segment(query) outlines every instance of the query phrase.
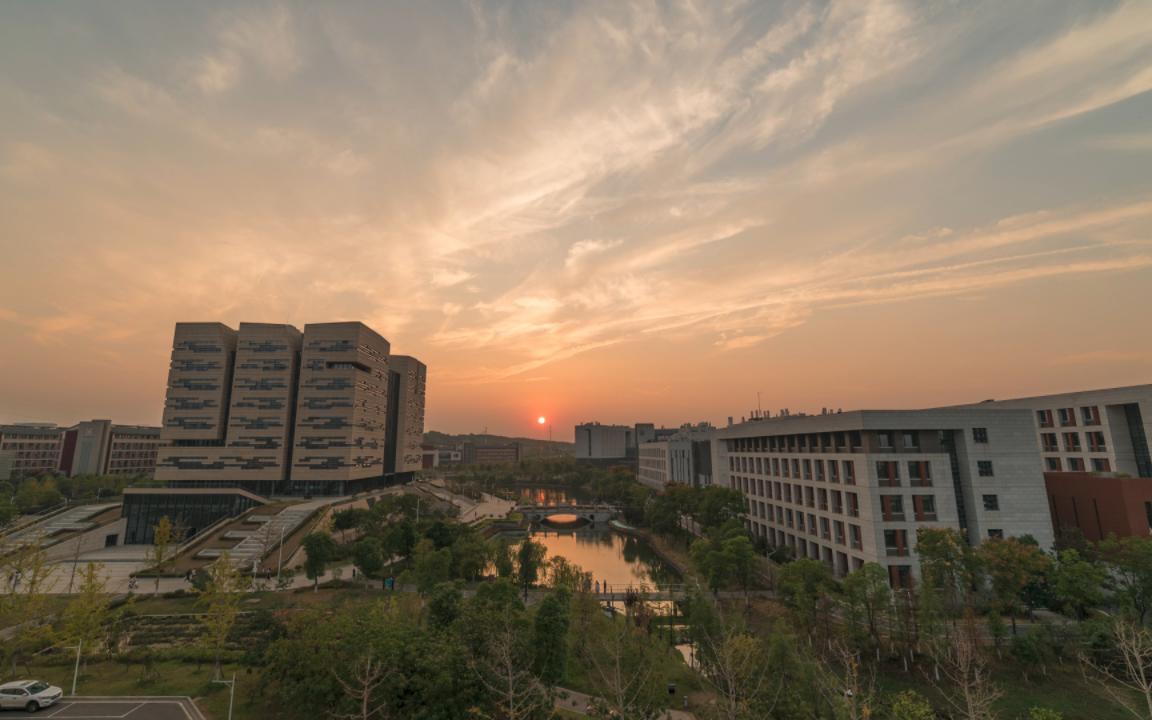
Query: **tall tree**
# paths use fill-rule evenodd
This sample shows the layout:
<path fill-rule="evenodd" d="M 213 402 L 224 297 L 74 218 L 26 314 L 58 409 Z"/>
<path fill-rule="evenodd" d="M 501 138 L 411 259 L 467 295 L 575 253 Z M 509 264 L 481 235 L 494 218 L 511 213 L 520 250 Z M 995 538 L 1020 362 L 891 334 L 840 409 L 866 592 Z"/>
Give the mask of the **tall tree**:
<path fill-rule="evenodd" d="M 995 720 L 993 706 L 1002 694 L 992 680 L 992 673 L 980 638 L 979 627 L 973 612 L 969 608 L 965 613 L 957 632 L 947 645 L 935 653 L 947 684 L 936 685 L 960 720 Z"/>
<path fill-rule="evenodd" d="M 1098 606 L 1103 602 L 1103 586 L 1108 574 L 1104 568 L 1086 560 L 1076 550 L 1066 550 L 1059 553 L 1057 562 L 1051 577 L 1051 589 L 1056 599 L 1064 609 L 1082 620 L 1086 617 L 1089 610 Z"/>
<path fill-rule="evenodd" d="M 1110 536 L 1099 545 L 1100 554 L 1107 564 L 1114 581 L 1116 590 L 1125 607 L 1136 616 L 1140 625 L 1144 624 L 1149 610 L 1152 606 L 1152 536 L 1133 536 L 1121 538 Z"/>
<path fill-rule="evenodd" d="M 794 612 L 799 623 L 810 635 L 814 631 L 821 606 L 834 583 L 831 572 L 825 563 L 811 558 L 802 558 L 784 566 L 778 571 L 776 585 L 781 597 Z"/>
<path fill-rule="evenodd" d="M 1140 720 L 1152 720 L 1152 634 L 1148 629 L 1125 618 L 1117 618 L 1112 621 L 1110 627 L 1111 640 L 1114 648 L 1113 657 L 1096 660 L 1084 654 L 1082 661 L 1092 676 L 1116 703 Z"/>
<path fill-rule="evenodd" d="M 314 592 L 318 590 L 319 579 L 324 573 L 329 563 L 335 559 L 337 549 L 335 541 L 329 534 L 322 532 L 311 532 L 303 538 L 302 543 L 306 553 L 305 570 L 306 576 L 314 582 Z"/>
<path fill-rule="evenodd" d="M 560 684 L 565 677 L 567 669 L 568 647 L 568 634 L 571 610 L 571 596 L 566 589 L 561 588 L 553 591 L 537 607 L 533 630 L 534 634 L 533 645 L 535 657 L 535 670 L 542 683 L 549 687 L 554 687 Z"/>
<path fill-rule="evenodd" d="M 526 538 L 517 551 L 517 565 L 516 572 L 518 581 L 521 587 L 525 601 L 527 600 L 528 591 L 540 578 L 540 574 L 546 554 L 546 549 L 543 544 L 536 542 Z"/>
<path fill-rule="evenodd" d="M 168 561 L 173 541 L 173 524 L 168 516 L 164 515 L 160 518 L 153 531 L 154 541 L 149 553 L 154 568 L 155 576 L 154 594 L 159 594 L 160 578 Z"/>
<path fill-rule="evenodd" d="M 222 655 L 228 639 L 239 613 L 240 593 L 242 580 L 240 574 L 232 564 L 229 555 L 225 552 L 207 568 L 207 583 L 196 604 L 203 609 L 202 623 L 204 631 L 203 642 L 208 651 L 212 653 L 214 666 L 214 679 L 222 679 Z"/>
<path fill-rule="evenodd" d="M 106 628 L 112 616 L 111 605 L 111 598 L 106 591 L 106 583 L 101 575 L 102 565 L 88 562 L 81 574 L 81 580 L 77 594 L 71 598 L 63 613 L 61 626 L 64 639 L 79 646 L 85 658 L 99 650 L 102 641 L 106 636 Z"/>
<path fill-rule="evenodd" d="M 354 565 L 360 572 L 364 580 L 364 587 L 368 588 L 369 578 L 382 570 L 384 561 L 382 546 L 377 538 L 370 536 L 360 538 L 353 546 L 352 553 Z"/>
<path fill-rule="evenodd" d="M 844 592 L 850 606 L 859 617 L 863 619 L 874 648 L 880 646 L 880 640 L 878 621 L 880 616 L 890 604 L 892 595 L 887 572 L 881 565 L 874 563 L 866 563 L 845 577 L 843 584 Z"/>
<path fill-rule="evenodd" d="M 977 550 L 988 578 L 998 611 L 1010 615 L 1013 636 L 1017 634 L 1016 615 L 1024 589 L 1047 570 L 1050 563 L 1049 558 L 1035 545 L 1020 542 L 1015 538 L 998 539 L 994 538 L 985 541 Z"/>
<path fill-rule="evenodd" d="M 946 609 L 955 614 L 967 602 L 974 585 L 977 561 L 975 555 L 963 536 L 954 529 L 921 527 L 917 529 L 917 540 L 916 551 L 920 561 L 922 580 L 926 590 L 939 593 Z"/>

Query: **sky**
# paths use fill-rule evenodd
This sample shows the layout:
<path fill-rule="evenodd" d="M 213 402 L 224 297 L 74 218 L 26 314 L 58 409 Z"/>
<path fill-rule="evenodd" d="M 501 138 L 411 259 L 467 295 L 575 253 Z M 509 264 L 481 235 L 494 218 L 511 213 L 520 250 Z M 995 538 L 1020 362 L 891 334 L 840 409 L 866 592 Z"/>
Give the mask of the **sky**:
<path fill-rule="evenodd" d="M 903 408 L 1152 382 L 1152 2 L 988 0 L 713 1 L 209 3 L 53 1 L 0 3 L 0 421 L 159 423 L 175 321 L 310 323 L 360 319 L 428 366 L 427 429 L 543 437 L 540 414 L 563 440 L 576 422 L 722 422 L 755 409 Z"/>

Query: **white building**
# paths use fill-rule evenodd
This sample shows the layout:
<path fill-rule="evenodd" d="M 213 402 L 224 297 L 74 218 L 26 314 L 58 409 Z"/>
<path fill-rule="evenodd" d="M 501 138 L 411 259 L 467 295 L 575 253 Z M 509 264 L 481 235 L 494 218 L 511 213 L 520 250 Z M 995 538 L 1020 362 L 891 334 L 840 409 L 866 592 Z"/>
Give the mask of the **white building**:
<path fill-rule="evenodd" d="M 575 456 L 577 460 L 596 460 L 625 459 L 631 456 L 630 449 L 634 447 L 634 431 L 632 427 L 615 425 L 602 425 L 598 423 L 586 423 L 575 426 Z"/>
<path fill-rule="evenodd" d="M 638 480 L 649 487 L 659 490 L 670 484 L 679 484 L 699 487 L 711 484 L 711 434 L 714 428 L 705 422 L 694 426 L 684 425 L 666 438 L 640 444 L 638 454 Z"/>
<path fill-rule="evenodd" d="M 1031 411 L 1034 419 L 1037 443 L 1041 453 L 1043 470 L 1049 472 L 1115 472 L 1137 477 L 1152 477 L 1152 457 L 1149 450 L 1152 442 L 1152 384 L 996 401 L 989 401 L 970 407 L 993 408 L 1021 408 Z"/>
<path fill-rule="evenodd" d="M 921 526 L 958 528 L 974 546 L 989 537 L 1030 535 L 1044 547 L 1052 545 L 1053 533 L 1031 415 L 1028 411 L 979 407 L 912 411 L 864 411 L 808 416 L 799 415 L 751 421 L 714 431 L 712 464 L 716 483 L 742 490 L 748 501 L 747 523 L 752 533 L 773 545 L 790 547 L 797 556 L 824 560 L 839 577 L 871 561 L 886 567 L 893 586 L 907 586 L 920 571 L 915 552 L 916 529 Z"/>

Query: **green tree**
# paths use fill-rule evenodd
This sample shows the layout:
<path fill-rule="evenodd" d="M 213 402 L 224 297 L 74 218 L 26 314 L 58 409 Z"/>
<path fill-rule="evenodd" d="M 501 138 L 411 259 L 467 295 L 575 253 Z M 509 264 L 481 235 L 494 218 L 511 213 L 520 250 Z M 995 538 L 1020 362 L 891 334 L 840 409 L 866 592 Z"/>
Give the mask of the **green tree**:
<path fill-rule="evenodd" d="M 203 610 L 202 622 L 204 630 L 203 642 L 207 650 L 212 653 L 214 665 L 214 679 L 221 680 L 222 655 L 239 612 L 240 594 L 242 582 L 240 574 L 232 564 L 229 555 L 225 552 L 207 568 L 208 579 L 205 588 L 196 604 Z"/>
<path fill-rule="evenodd" d="M 1032 707 L 1029 711 L 1027 720 L 1063 720 L 1063 714 L 1056 710 L 1043 707 Z"/>
<path fill-rule="evenodd" d="M 415 583 L 420 593 L 426 595 L 432 591 L 436 586 L 451 579 L 451 572 L 452 560 L 451 551 L 447 548 L 436 549 L 435 544 L 432 540 L 425 538 L 418 542 L 412 557 L 412 568 L 409 573 L 411 581 Z"/>
<path fill-rule="evenodd" d="M 336 544 L 331 536 L 323 532 L 311 532 L 303 538 L 302 543 L 306 553 L 305 568 L 306 577 L 314 582 L 314 592 L 318 590 L 319 579 L 324 573 L 328 565 L 335 559 L 337 552 Z"/>
<path fill-rule="evenodd" d="M 889 716 L 893 720 L 935 720 L 937 716 L 928 700 L 915 691 L 909 690 L 898 694 L 892 699 Z"/>
<path fill-rule="evenodd" d="M 863 619 L 869 636 L 874 646 L 878 647 L 880 643 L 878 619 L 889 605 L 892 597 L 887 571 L 877 563 L 866 563 L 845 577 L 843 584 L 845 596 L 854 613 Z"/>
<path fill-rule="evenodd" d="M 976 567 L 976 558 L 963 536 L 954 529 L 919 527 L 917 531 L 916 551 L 920 561 L 923 585 L 930 591 L 939 593 L 946 609 L 954 614 L 965 604 L 973 587 Z"/>
<path fill-rule="evenodd" d="M 525 601 L 527 599 L 528 591 L 540 578 L 540 574 L 546 554 L 546 549 L 543 544 L 536 542 L 526 538 L 517 551 L 516 573 L 518 582 L 522 589 Z"/>
<path fill-rule="evenodd" d="M 168 515 L 163 515 L 154 528 L 154 541 L 149 553 L 154 568 L 155 576 L 154 594 L 159 594 L 160 577 L 166 565 L 170 558 L 171 548 L 174 539 L 173 534 L 173 525 Z"/>
<path fill-rule="evenodd" d="M 498 537 L 492 539 L 489 543 L 488 549 L 493 565 L 498 577 L 504 579 L 509 579 L 513 576 L 515 568 L 514 560 L 511 551 L 511 547 L 507 541 Z"/>
<path fill-rule="evenodd" d="M 85 657 L 99 651 L 102 640 L 106 637 L 106 627 L 112 617 L 111 598 L 107 593 L 105 580 L 101 576 L 102 566 L 89 562 L 82 571 L 80 584 L 76 595 L 72 596 L 63 613 L 61 621 L 62 636 L 67 642 L 79 645 Z"/>
<path fill-rule="evenodd" d="M 368 587 L 369 578 L 376 575 L 383 569 L 384 563 L 382 544 L 376 537 L 366 536 L 358 540 L 352 547 L 352 556 L 354 565 L 363 576 L 365 588 Z"/>
<path fill-rule="evenodd" d="M 489 560 L 488 548 L 483 538 L 477 533 L 464 525 L 452 544 L 451 549 L 453 572 L 455 576 L 470 582 L 477 580 L 488 564 Z"/>
<path fill-rule="evenodd" d="M 741 588 L 745 593 L 746 602 L 748 597 L 748 592 L 754 580 L 756 567 L 758 559 L 754 545 L 746 533 L 742 533 L 726 538 L 723 542 L 722 551 L 725 556 L 725 562 L 732 578 Z"/>
<path fill-rule="evenodd" d="M 1152 605 L 1152 536 L 1135 536 L 1120 538 L 1111 535 L 1099 545 L 1100 554 L 1107 564 L 1113 578 L 1116 592 L 1125 608 L 1134 614 L 1142 626 L 1145 621 L 1149 610 Z"/>
<path fill-rule="evenodd" d="M 427 609 L 429 622 L 432 627 L 444 629 L 450 628 L 460 616 L 462 611 L 462 594 L 455 584 L 450 582 L 442 582 L 433 589 L 428 600 Z"/>
<path fill-rule="evenodd" d="M 802 558 L 784 566 L 777 572 L 777 589 L 782 600 L 792 609 L 801 625 L 810 635 L 814 629 L 821 604 L 834 586 L 834 580 L 830 570 L 824 562 L 810 558 Z"/>
<path fill-rule="evenodd" d="M 1010 616 L 1013 636 L 1017 634 L 1016 614 L 1024 589 L 1047 571 L 1050 563 L 1049 558 L 1035 545 L 1023 543 L 1014 538 L 999 539 L 993 538 L 985 541 L 977 551 L 988 578 L 998 611 Z"/>
<path fill-rule="evenodd" d="M 335 512 L 332 516 L 332 527 L 341 533 L 341 540 L 344 541 L 345 534 L 348 530 L 365 528 L 369 526 L 373 517 L 372 511 L 362 508 L 350 508 Z"/>
<path fill-rule="evenodd" d="M 1103 602 L 1103 585 L 1107 578 L 1107 573 L 1103 568 L 1081 558 L 1080 554 L 1074 550 L 1066 550 L 1059 553 L 1057 562 L 1051 577 L 1051 588 L 1055 598 L 1065 610 L 1070 612 L 1080 619 L 1084 619 L 1090 609 L 1097 607 Z"/>
<path fill-rule="evenodd" d="M 570 620 L 571 597 L 566 589 L 557 589 L 548 595 L 537 608 L 534 623 L 534 669 L 543 684 L 549 687 L 559 685 L 564 679 L 566 674 L 568 653 L 568 632 Z"/>

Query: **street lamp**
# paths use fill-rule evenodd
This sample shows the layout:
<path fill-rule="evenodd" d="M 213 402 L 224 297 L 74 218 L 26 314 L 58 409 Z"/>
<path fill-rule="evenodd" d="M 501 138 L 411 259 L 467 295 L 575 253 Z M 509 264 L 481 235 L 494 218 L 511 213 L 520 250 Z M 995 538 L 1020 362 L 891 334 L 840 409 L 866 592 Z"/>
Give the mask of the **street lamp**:
<path fill-rule="evenodd" d="M 282 567 L 285 526 L 281 524 L 280 533 L 280 541 L 278 549 L 277 583 L 277 590 L 280 586 Z"/>
<path fill-rule="evenodd" d="M 78 673 L 80 664 L 82 645 L 83 640 L 80 640 L 76 646 L 65 646 L 65 649 L 76 649 L 76 657 L 74 669 L 74 674 L 71 693 L 71 696 L 75 696 L 77 687 Z"/>
<path fill-rule="evenodd" d="M 211 682 L 222 684 L 229 685 L 230 689 L 229 705 L 228 710 L 227 720 L 232 720 L 235 687 L 236 681 L 236 673 L 232 673 L 232 680 L 214 680 Z"/>

